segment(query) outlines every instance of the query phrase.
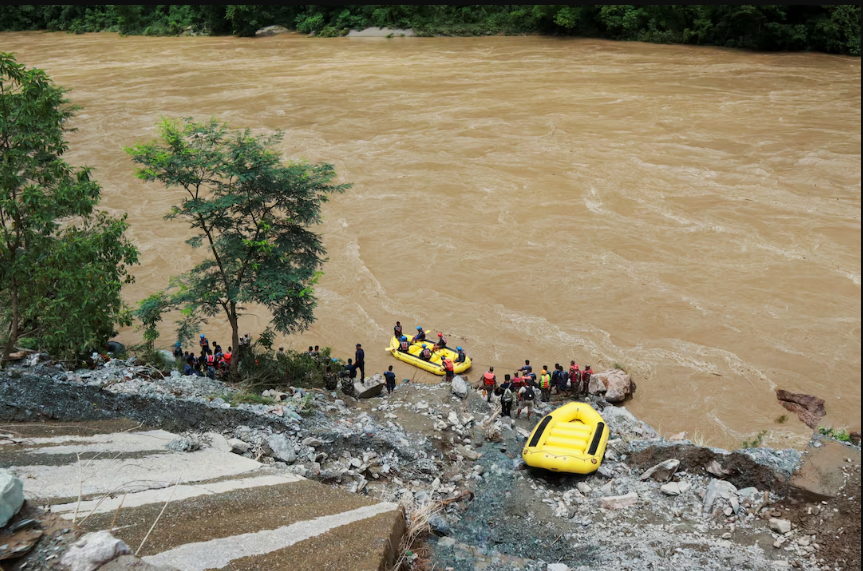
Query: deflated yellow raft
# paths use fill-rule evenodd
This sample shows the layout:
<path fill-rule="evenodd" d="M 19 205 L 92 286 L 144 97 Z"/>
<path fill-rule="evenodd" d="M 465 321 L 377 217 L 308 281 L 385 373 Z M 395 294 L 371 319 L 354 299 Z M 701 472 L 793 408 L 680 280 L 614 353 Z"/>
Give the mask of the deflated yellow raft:
<path fill-rule="evenodd" d="M 387 349 L 396 358 L 433 374 L 441 376 L 446 375 L 441 362 L 442 357 L 446 356 L 452 360 L 454 364 L 454 373 L 459 374 L 467 370 L 471 367 L 471 360 L 468 356 L 464 362 L 460 363 L 455 362 L 458 356 L 457 352 L 447 348 L 437 351 L 433 351 L 430 361 L 423 360 L 419 356 L 422 350 L 422 343 L 412 343 L 409 347 L 408 354 L 399 350 L 400 342 L 396 337 L 392 337 L 390 345 Z M 425 341 L 426 344 L 431 351 L 433 346 L 433 342 Z"/>
<path fill-rule="evenodd" d="M 609 432 L 601 416 L 589 404 L 574 402 L 565 405 L 545 416 L 533 430 L 522 453 L 525 463 L 530 466 L 554 471 L 581 474 L 588 474 L 597 470 L 601 464 L 606 448 Z"/>

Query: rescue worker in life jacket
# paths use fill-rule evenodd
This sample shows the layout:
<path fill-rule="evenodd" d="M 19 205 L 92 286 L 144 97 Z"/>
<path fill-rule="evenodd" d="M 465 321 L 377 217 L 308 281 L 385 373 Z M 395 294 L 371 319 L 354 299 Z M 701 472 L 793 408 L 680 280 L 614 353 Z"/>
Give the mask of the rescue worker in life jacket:
<path fill-rule="evenodd" d="M 539 377 L 539 387 L 541 392 L 542 402 L 549 402 L 550 398 L 550 392 L 551 376 L 548 371 L 547 366 L 543 366 L 542 372 Z"/>
<path fill-rule="evenodd" d="M 422 346 L 422 350 L 419 355 L 421 359 L 422 359 L 426 361 L 430 361 L 432 354 L 427 345 L 423 344 Z"/>
<path fill-rule="evenodd" d="M 438 340 L 436 344 L 439 349 L 445 349 L 447 346 L 447 341 L 443 334 L 443 333 L 440 332 L 436 335 L 438 336 Z"/>
<path fill-rule="evenodd" d="M 484 389 L 486 391 L 487 401 L 490 403 L 492 395 L 494 392 L 496 385 L 496 378 L 493 367 L 489 367 L 489 370 L 483 375 L 483 379 Z"/>
<path fill-rule="evenodd" d="M 456 348 L 458 354 L 457 358 L 455 362 L 458 363 L 462 363 L 466 362 L 466 355 L 462 347 L 460 347 L 460 346 Z"/>
<path fill-rule="evenodd" d="M 395 326 L 394 327 L 394 338 L 399 339 L 403 336 L 403 332 L 402 327 L 399 321 L 397 321 Z"/>
<path fill-rule="evenodd" d="M 441 359 L 441 363 L 444 370 L 445 374 L 446 381 L 451 382 L 454 377 L 454 362 L 445 355 Z"/>
<path fill-rule="evenodd" d="M 426 337 L 425 332 L 422 327 L 417 327 L 417 333 L 412 339 L 412 343 L 416 343 L 420 342 L 425 341 Z"/>
<path fill-rule="evenodd" d="M 399 351 L 402 352 L 408 353 L 409 351 L 410 344 L 406 336 L 402 335 L 400 338 Z"/>

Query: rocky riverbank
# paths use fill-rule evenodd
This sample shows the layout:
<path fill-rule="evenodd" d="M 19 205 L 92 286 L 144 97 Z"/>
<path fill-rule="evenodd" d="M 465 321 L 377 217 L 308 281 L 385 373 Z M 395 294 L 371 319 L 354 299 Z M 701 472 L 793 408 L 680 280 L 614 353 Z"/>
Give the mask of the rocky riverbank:
<path fill-rule="evenodd" d="M 531 420 L 502 418 L 470 385 L 400 385 L 392 395 L 361 399 L 335 392 L 315 390 L 272 395 L 281 401 L 273 404 L 229 404 L 235 388 L 199 377 L 163 376 L 133 361 L 112 361 L 95 371 L 67 372 L 45 362 L 0 373 L 0 420 L 6 422 L 77 421 L 127 417 L 141 424 L 186 433 L 168 446 L 178 451 L 211 445 L 212 438 L 223 438 L 233 452 L 282 470 L 382 500 L 403 503 L 411 514 L 428 516 L 428 534 L 422 544 L 412 546 L 408 567 L 447 569 L 757 569 L 859 569 L 860 450 L 816 437 L 806 452 L 760 448 L 732 452 L 666 439 L 622 407 L 611 406 L 602 395 L 591 397 L 591 404 L 600 411 L 613 433 L 600 471 L 588 477 L 527 470 L 519 453 L 534 424 L 559 402 L 545 403 Z M 812 453 L 829 447 L 834 453 L 831 484 L 813 497 L 798 478 Z M 15 439 L 15 428 L 7 428 L 0 438 Z"/>

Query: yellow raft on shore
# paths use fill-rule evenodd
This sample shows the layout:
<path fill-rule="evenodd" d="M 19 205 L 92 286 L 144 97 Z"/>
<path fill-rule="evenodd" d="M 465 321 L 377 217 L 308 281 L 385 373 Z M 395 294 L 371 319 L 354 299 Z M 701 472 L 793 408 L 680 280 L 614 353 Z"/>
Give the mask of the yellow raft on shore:
<path fill-rule="evenodd" d="M 606 448 L 609 435 L 609 431 L 602 418 L 591 406 L 585 403 L 573 402 L 561 407 L 545 416 L 533 430 L 522 453 L 525 463 L 530 466 L 560 472 L 587 474 L 594 472 L 600 467 Z"/>
<path fill-rule="evenodd" d="M 458 356 L 457 352 L 447 348 L 438 351 L 434 351 L 430 361 L 423 360 L 419 356 L 422 350 L 422 343 L 412 343 L 407 353 L 399 351 L 400 341 L 395 337 L 391 337 L 390 346 L 386 349 L 396 358 L 433 374 L 441 376 L 446 375 L 440 360 L 444 355 L 451 359 L 454 363 L 454 370 L 455 374 L 460 374 L 467 370 L 471 367 L 471 360 L 468 356 L 464 362 L 460 363 L 455 362 Z M 426 344 L 430 350 L 434 344 L 426 340 Z"/>

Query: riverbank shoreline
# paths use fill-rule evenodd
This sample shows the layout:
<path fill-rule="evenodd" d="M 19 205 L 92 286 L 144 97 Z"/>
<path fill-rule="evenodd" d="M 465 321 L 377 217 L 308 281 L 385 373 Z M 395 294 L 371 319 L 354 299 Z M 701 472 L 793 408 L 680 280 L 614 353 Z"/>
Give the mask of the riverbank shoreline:
<path fill-rule="evenodd" d="M 847 514 L 859 513 L 859 495 L 846 496 L 859 478 L 859 450 L 815 435 L 804 453 L 761 448 L 731 452 L 663 438 L 653 428 L 598 396 L 589 400 L 608 422 L 612 436 L 600 472 L 585 477 L 526 470 L 519 450 L 536 421 L 561 402 L 543 403 L 531 421 L 503 418 L 472 388 L 463 397 L 452 393 L 449 384 L 427 385 L 400 384 L 393 395 L 365 399 L 319 390 L 298 390 L 277 403 L 231 406 L 223 398 L 235 388 L 207 379 L 152 375 L 133 360 L 110 362 L 90 376 L 62 371 L 47 363 L 0 372 L 0 421 L 34 427 L 56 423 L 103 423 L 125 418 L 146 427 L 173 430 L 189 443 L 202 442 L 202 434 L 221 434 L 238 454 L 284 471 L 386 502 L 437 506 L 427 537 L 413 549 L 425 561 L 460 571 L 481 564 L 492 570 L 517 568 L 541 570 L 556 562 L 575 569 L 653 565 L 660 570 L 671 560 L 675 568 L 832 569 L 844 557 L 838 568 L 854 570 L 853 538 L 845 534 Z M 839 445 L 836 465 L 822 468 L 835 476 L 832 490 L 816 499 L 801 494 L 795 479 L 811 452 Z M 0 449 L 0 468 L 15 460 Z M 446 502 L 470 492 L 473 502 Z M 644 476 L 657 466 L 666 468 L 663 476 Z M 14 436 L 16 425 L 4 423 L 4 430 Z"/>

